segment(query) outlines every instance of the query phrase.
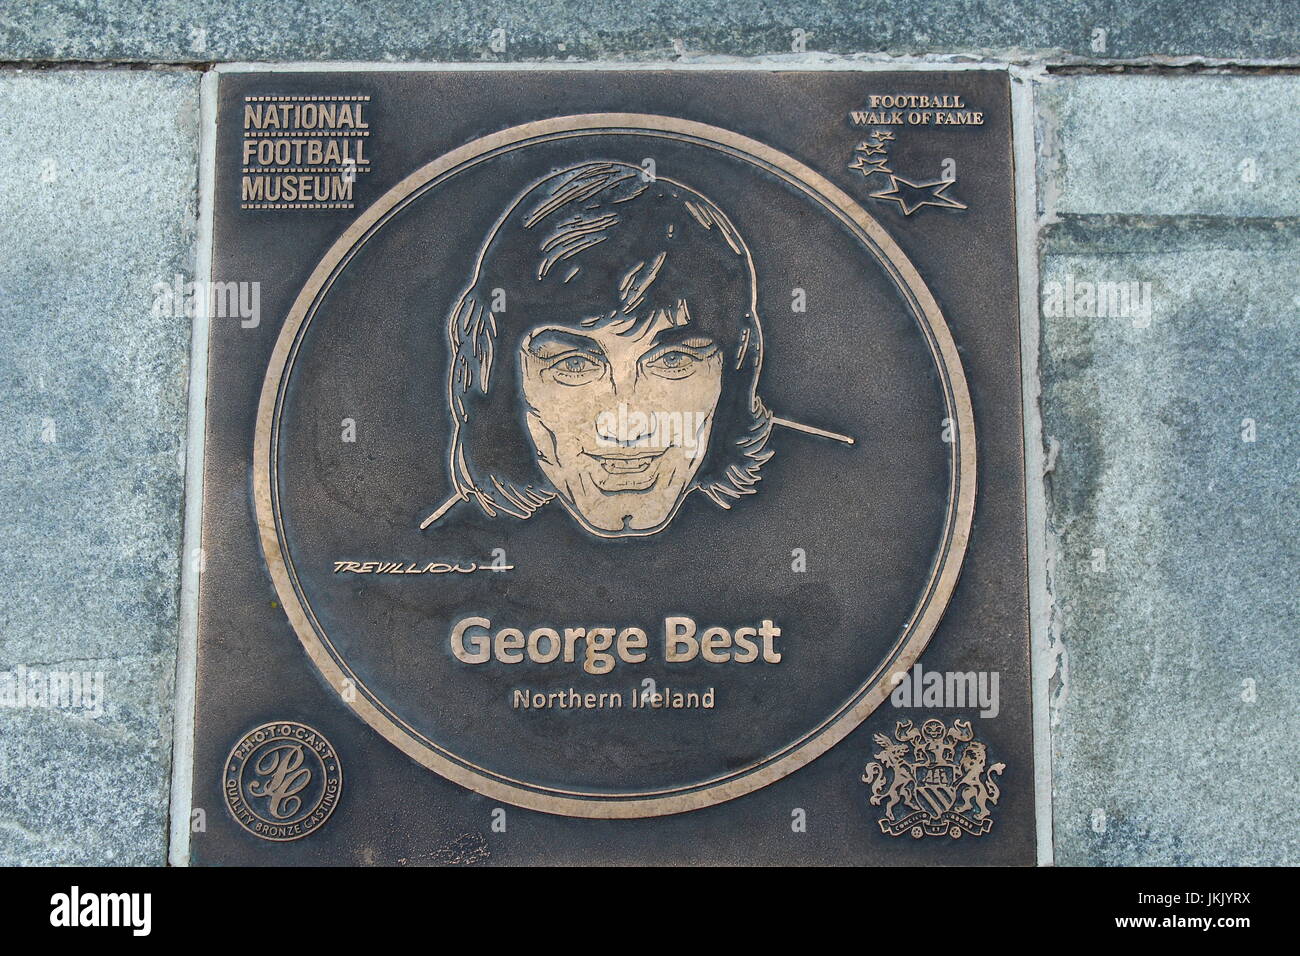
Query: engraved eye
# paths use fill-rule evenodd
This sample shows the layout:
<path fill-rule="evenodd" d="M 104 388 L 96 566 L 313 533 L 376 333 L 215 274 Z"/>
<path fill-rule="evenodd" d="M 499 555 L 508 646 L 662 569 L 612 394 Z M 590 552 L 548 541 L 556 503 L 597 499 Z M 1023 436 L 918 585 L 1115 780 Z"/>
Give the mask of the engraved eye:
<path fill-rule="evenodd" d="M 703 358 L 693 350 L 678 348 L 670 348 L 657 354 L 645 362 L 646 368 L 662 377 L 677 379 L 683 378 L 693 373 Z"/>
<path fill-rule="evenodd" d="M 567 385 L 580 385 L 596 379 L 603 371 L 603 363 L 591 356 L 575 351 L 561 357 L 548 366 L 547 371 L 551 372 L 557 382 Z"/>

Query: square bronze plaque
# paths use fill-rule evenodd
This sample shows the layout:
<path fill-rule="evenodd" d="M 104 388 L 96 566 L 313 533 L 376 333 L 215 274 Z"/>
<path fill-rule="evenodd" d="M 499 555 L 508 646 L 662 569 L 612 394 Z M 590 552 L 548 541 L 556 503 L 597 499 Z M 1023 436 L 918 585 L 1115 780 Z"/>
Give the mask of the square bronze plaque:
<path fill-rule="evenodd" d="M 192 861 L 207 864 L 654 863 L 1032 864 L 1035 852 L 1020 370 L 1009 81 L 1000 71 L 474 70 L 222 73 L 217 92 L 211 273 L 184 294 L 205 297 L 210 317 L 193 785 Z"/>

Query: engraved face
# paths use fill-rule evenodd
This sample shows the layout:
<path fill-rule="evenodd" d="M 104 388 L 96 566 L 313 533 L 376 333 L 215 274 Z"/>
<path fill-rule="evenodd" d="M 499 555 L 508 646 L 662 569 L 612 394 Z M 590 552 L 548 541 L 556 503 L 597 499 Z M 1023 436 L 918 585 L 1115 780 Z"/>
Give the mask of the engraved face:
<path fill-rule="evenodd" d="M 639 166 L 600 160 L 557 171 L 530 185 L 508 208 L 479 251 L 473 276 L 447 318 L 452 354 L 447 374 L 454 433 L 447 457 L 455 494 L 421 524 L 426 528 L 457 501 L 474 500 L 486 515 L 525 519 L 556 501 L 587 531 L 602 537 L 646 536 L 667 528 L 690 492 L 697 491 L 721 508 L 755 491 L 774 419 L 757 394 L 763 348 L 753 258 L 735 226 L 713 202 L 672 179 L 645 179 Z"/>
<path fill-rule="evenodd" d="M 723 383 L 723 350 L 715 340 L 692 325 L 685 302 L 670 314 L 660 312 L 649 323 L 631 315 L 594 326 L 547 326 L 536 330 L 523 340 L 519 357 L 527 427 L 538 465 L 567 510 L 589 531 L 606 536 L 649 534 L 661 529 L 672 517 L 691 486 L 708 444 Z"/>

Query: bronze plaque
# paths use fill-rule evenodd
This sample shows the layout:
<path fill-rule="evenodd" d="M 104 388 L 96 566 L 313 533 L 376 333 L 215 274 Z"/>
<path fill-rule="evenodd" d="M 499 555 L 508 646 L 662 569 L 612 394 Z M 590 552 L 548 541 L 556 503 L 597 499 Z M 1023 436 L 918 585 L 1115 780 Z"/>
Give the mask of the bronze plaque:
<path fill-rule="evenodd" d="M 1022 429 L 1009 82 L 1003 72 L 528 70 L 221 73 L 217 93 L 210 274 L 175 293 L 203 298 L 210 324 L 194 755 L 195 863 L 1032 863 L 1035 830 L 1029 670 Z"/>

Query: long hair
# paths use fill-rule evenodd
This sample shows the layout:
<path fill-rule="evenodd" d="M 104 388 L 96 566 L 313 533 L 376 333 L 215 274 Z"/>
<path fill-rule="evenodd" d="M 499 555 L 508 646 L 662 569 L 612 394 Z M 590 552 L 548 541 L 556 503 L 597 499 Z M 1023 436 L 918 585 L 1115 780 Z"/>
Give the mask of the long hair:
<path fill-rule="evenodd" d="M 761 467 L 773 454 L 765 448 L 772 421 L 757 392 L 763 354 L 753 259 L 735 227 L 714 203 L 679 183 L 665 179 L 645 181 L 641 167 L 619 162 L 590 162 L 554 173 L 525 190 L 506 210 L 482 243 L 471 279 L 446 321 L 451 353 L 448 383 L 454 431 L 449 454 L 452 485 L 462 499 L 472 498 L 485 513 L 527 518 L 556 494 L 537 466 L 525 425 L 518 354 L 529 332 L 547 324 L 580 329 L 635 318 L 633 332 L 663 315 L 689 314 L 691 323 L 723 347 L 723 378 L 712 437 L 688 492 L 697 488 L 722 509 L 754 490 Z"/>

